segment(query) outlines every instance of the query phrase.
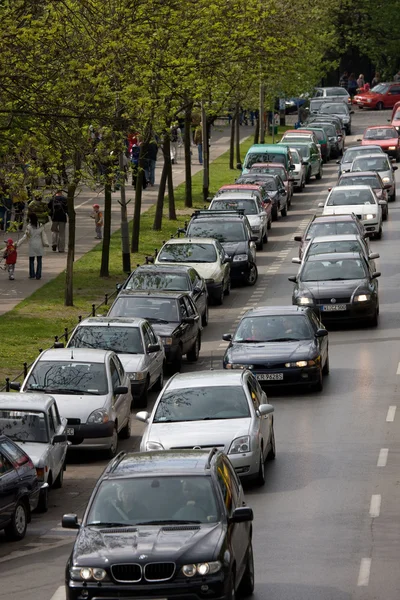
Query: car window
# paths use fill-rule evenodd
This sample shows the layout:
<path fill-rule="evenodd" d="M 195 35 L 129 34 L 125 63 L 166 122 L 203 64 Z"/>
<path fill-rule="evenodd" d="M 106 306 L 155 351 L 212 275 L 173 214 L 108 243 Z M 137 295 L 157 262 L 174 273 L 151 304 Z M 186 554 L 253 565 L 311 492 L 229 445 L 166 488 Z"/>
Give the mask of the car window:
<path fill-rule="evenodd" d="M 244 199 L 240 198 L 236 199 L 225 199 L 223 197 L 216 199 L 212 201 L 210 208 L 212 210 L 243 210 L 245 215 L 252 215 L 256 214 L 256 203 L 255 199 Z"/>
<path fill-rule="evenodd" d="M 54 435 L 56 431 L 56 426 L 52 412 L 49 409 L 48 414 L 48 419 L 50 434 L 50 436 Z"/>
<path fill-rule="evenodd" d="M 321 328 L 322 326 L 318 319 L 313 311 L 312 311 L 308 313 L 309 318 L 313 327 L 315 331 Z"/>
<path fill-rule="evenodd" d="M 106 394 L 108 389 L 106 377 L 105 365 L 103 362 L 99 363 L 91 363 L 79 362 L 75 360 L 67 361 L 55 361 L 39 360 L 35 365 L 28 379 L 25 391 L 54 393 L 102 395 Z"/>
<path fill-rule="evenodd" d="M 327 202 L 327 206 L 340 206 L 363 205 L 376 205 L 375 197 L 372 192 L 371 188 L 359 189 L 355 187 L 349 190 L 340 187 L 332 191 Z"/>
<path fill-rule="evenodd" d="M 29 458 L 22 450 L 12 443 L 6 440 L 4 440 L 1 445 L 7 454 L 11 461 L 15 467 L 19 467 L 29 462 Z"/>
<path fill-rule="evenodd" d="M 196 312 L 191 303 L 189 297 L 184 297 L 183 300 L 186 305 L 188 314 L 190 316 L 195 316 Z"/>
<path fill-rule="evenodd" d="M 61 425 L 61 419 L 56 404 L 52 404 L 50 409 L 56 429 Z"/>
<path fill-rule="evenodd" d="M 188 310 L 183 298 L 183 297 L 179 299 L 179 305 L 181 317 L 182 318 L 188 317 Z"/>
<path fill-rule="evenodd" d="M 186 275 L 181 273 L 169 273 L 157 271 L 154 268 L 154 272 L 144 272 L 139 269 L 130 277 L 124 289 L 153 290 L 161 290 L 184 291 L 188 290 L 188 279 Z"/>
<path fill-rule="evenodd" d="M 250 395 L 253 405 L 255 411 L 257 411 L 259 407 L 260 403 L 259 393 L 255 384 L 256 383 L 253 379 L 252 377 L 248 377 L 248 378 L 247 382 Z"/>
<path fill-rule="evenodd" d="M 228 515 L 230 515 L 232 511 L 233 496 L 231 479 L 229 471 L 226 467 L 222 460 L 221 461 L 217 468 L 217 480 L 219 488 L 221 492 L 224 504 Z"/>
<path fill-rule="evenodd" d="M 0 476 L 13 471 L 13 466 L 6 456 L 0 452 Z"/>
<path fill-rule="evenodd" d="M 400 86 L 392 86 L 390 89 L 389 94 L 393 95 L 397 95 L 400 94 Z"/>
<path fill-rule="evenodd" d="M 110 368 L 112 384 L 112 389 L 114 390 L 119 386 L 121 385 L 121 382 L 119 373 L 113 358 L 111 358 L 110 361 Z"/>
<path fill-rule="evenodd" d="M 204 263 L 215 262 L 216 258 L 214 245 L 210 243 L 183 242 L 176 244 L 165 244 L 158 255 L 157 260 L 161 261 L 177 263 Z M 215 236 L 206 234 L 202 235 L 190 232 L 193 237 L 213 237 Z M 187 289 L 187 286 L 183 289 Z"/>
<path fill-rule="evenodd" d="M 85 347 L 89 348 L 109 350 L 117 353 L 130 354 L 139 354 L 143 352 L 142 341 L 138 327 L 130 327 L 118 326 L 110 324 L 107 326 L 83 325 L 77 327 L 74 332 L 69 343 L 69 347 L 75 347 L 80 348 Z"/>
<path fill-rule="evenodd" d="M 223 243 L 226 242 L 238 242 L 244 240 L 244 230 L 242 220 L 231 220 L 227 221 L 221 218 L 215 219 L 195 219 L 190 224 L 187 233 L 188 237 L 205 237 L 214 238 Z M 215 262 L 215 250 L 214 246 L 208 245 L 212 248 L 214 258 L 211 260 L 205 260 L 204 251 L 197 262 Z M 208 244 L 201 244 L 201 246 L 205 246 Z"/>
<path fill-rule="evenodd" d="M 226 471 L 229 475 L 229 481 L 230 487 L 232 494 L 232 508 L 233 510 L 238 507 L 239 501 L 239 497 L 240 485 L 234 470 L 230 462 L 226 457 L 222 457 L 223 467 L 225 473 Z"/>
<path fill-rule="evenodd" d="M 197 274 L 195 270 L 190 268 L 189 273 L 190 280 L 192 284 L 192 289 L 196 284 L 197 278 Z"/>
<path fill-rule="evenodd" d="M 150 325 L 146 323 L 144 326 L 145 331 L 151 341 L 149 343 L 153 344 L 157 344 L 158 342 L 157 336 L 155 334 L 151 326 L 152 325 Z"/>
<path fill-rule="evenodd" d="M 17 410 L 13 410 L 2 408 L 0 411 L 0 434 L 6 435 L 15 442 L 27 442 L 48 443 L 48 431 L 45 413 L 41 411 Z"/>
<path fill-rule="evenodd" d="M 300 275 L 301 281 L 334 281 L 357 280 L 364 279 L 367 271 L 364 260 L 360 258 L 349 259 L 325 259 L 313 261 L 306 261 Z"/>
<path fill-rule="evenodd" d="M 116 299 L 107 316 L 141 317 L 151 322 L 161 322 L 165 321 L 170 322 L 179 322 L 176 299 L 172 298 L 160 298 L 148 296 L 144 297 L 128 296 L 123 296 Z"/>
<path fill-rule="evenodd" d="M 149 332 L 146 326 L 144 326 L 143 329 L 144 338 L 145 342 L 145 347 L 147 351 L 148 346 L 152 343 Z"/>

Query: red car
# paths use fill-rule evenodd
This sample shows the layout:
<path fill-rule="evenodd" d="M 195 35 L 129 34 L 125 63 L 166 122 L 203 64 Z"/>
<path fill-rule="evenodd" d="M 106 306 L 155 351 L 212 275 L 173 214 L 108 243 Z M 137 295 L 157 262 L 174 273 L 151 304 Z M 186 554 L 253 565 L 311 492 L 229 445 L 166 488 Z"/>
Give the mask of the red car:
<path fill-rule="evenodd" d="M 278 174 L 282 178 L 286 190 L 288 195 L 288 206 L 290 206 L 293 195 L 293 180 L 289 176 L 288 172 L 285 167 L 285 166 L 279 163 L 254 163 L 250 169 L 250 173 L 263 173 Z"/>
<path fill-rule="evenodd" d="M 391 125 L 395 127 L 398 132 L 400 133 L 400 102 L 399 102 L 394 105 L 391 118 L 392 119 L 388 120 L 391 124 Z"/>
<path fill-rule="evenodd" d="M 360 109 L 367 108 L 381 110 L 385 108 L 392 108 L 400 99 L 400 83 L 380 83 L 368 92 L 364 92 L 360 94 L 355 95 L 354 99 L 354 103 L 358 105 Z"/>
<path fill-rule="evenodd" d="M 367 128 L 364 132 L 362 140 L 359 140 L 362 146 L 377 145 L 381 147 L 383 151 L 394 157 L 398 163 L 400 159 L 400 140 L 398 132 L 394 126 L 387 126 L 375 126 Z"/>

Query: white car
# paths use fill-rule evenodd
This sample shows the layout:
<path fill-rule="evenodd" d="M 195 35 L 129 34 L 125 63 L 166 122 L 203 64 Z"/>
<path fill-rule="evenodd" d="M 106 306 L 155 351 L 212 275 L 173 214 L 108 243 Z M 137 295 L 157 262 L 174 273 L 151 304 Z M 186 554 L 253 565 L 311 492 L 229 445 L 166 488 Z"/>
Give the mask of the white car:
<path fill-rule="evenodd" d="M 146 408 L 148 391 L 153 388 L 158 391 L 162 389 L 164 382 L 163 372 L 165 364 L 165 354 L 161 338 L 155 333 L 151 325 L 145 319 L 137 318 L 109 317 L 91 317 L 81 322 L 74 330 L 66 347 L 83 348 L 98 348 L 115 352 L 119 357 L 130 381 L 134 406 Z"/>
<path fill-rule="evenodd" d="M 216 447 L 228 455 L 239 477 L 254 478 L 262 485 L 265 481 L 264 465 L 266 458 L 275 458 L 275 445 L 273 413 L 274 407 L 267 403 L 267 397 L 254 376 L 248 369 L 233 371 L 207 371 L 179 374 L 171 378 L 159 396 L 151 414 L 144 412 L 137 413 L 136 418 L 147 424 L 139 449 L 143 452 L 149 451 L 195 449 L 209 449 Z"/>
<path fill-rule="evenodd" d="M 67 422 L 66 418 L 61 418 L 54 398 L 50 395 L 39 393 L 35 394 L 9 393 L 1 393 L 0 398 L 0 434 L 6 435 L 16 443 L 31 459 L 36 469 L 38 479 L 41 484 L 49 484 L 41 489 L 37 509 L 41 512 L 46 512 L 48 507 L 48 491 L 50 487 L 61 488 L 63 484 L 63 477 L 66 466 L 66 456 L 68 444 L 67 439 Z"/>
<path fill-rule="evenodd" d="M 131 428 L 130 412 L 132 400 L 130 381 L 119 358 L 114 352 L 96 349 L 80 348 L 67 348 L 63 349 L 52 349 L 42 352 L 33 364 L 21 386 L 21 392 L 43 392 L 51 394 L 56 400 L 61 416 L 67 418 L 67 435 L 72 448 L 99 450 L 106 450 L 109 457 L 115 456 L 118 444 L 118 436 L 129 439 Z M 12 383 L 12 389 L 19 389 L 19 384 Z"/>
<path fill-rule="evenodd" d="M 290 147 L 294 168 L 291 173 L 291 177 L 293 181 L 293 185 L 296 191 L 300 192 L 304 189 L 305 185 L 306 177 L 306 168 L 299 151 L 295 148 Z"/>
<path fill-rule="evenodd" d="M 240 190 L 238 185 L 237 190 L 227 191 L 222 190 L 214 197 L 209 206 L 209 210 L 241 210 L 247 217 L 250 224 L 253 235 L 257 236 L 256 245 L 258 250 L 262 250 L 264 242 L 268 242 L 268 216 L 264 208 L 260 194 L 250 190 Z"/>
<path fill-rule="evenodd" d="M 155 264 L 185 264 L 194 267 L 197 272 L 203 277 L 206 283 L 209 296 L 216 304 L 222 304 L 224 295 L 229 295 L 230 291 L 231 280 L 230 276 L 231 264 L 230 260 L 222 246 L 215 238 L 199 238 L 197 237 L 192 239 L 186 238 L 170 239 L 163 245 L 155 260 Z"/>
<path fill-rule="evenodd" d="M 325 203 L 319 203 L 318 206 L 323 209 L 322 215 L 341 214 L 349 214 L 354 213 L 362 222 L 366 231 L 369 235 L 380 239 L 382 234 L 382 206 L 385 201 L 379 201 L 370 186 L 362 185 L 358 186 L 336 186 L 331 190 Z"/>

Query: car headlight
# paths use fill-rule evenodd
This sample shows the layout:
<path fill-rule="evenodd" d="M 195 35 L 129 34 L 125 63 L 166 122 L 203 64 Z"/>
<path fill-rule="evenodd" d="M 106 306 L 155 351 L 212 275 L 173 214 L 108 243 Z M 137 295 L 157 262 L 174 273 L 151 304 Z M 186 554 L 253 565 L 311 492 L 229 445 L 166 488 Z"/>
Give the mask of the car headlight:
<path fill-rule="evenodd" d="M 400 131 L 400 126 L 395 126 L 395 129 L 398 131 Z"/>
<path fill-rule="evenodd" d="M 158 442 L 150 441 L 149 440 L 146 444 L 146 451 L 151 451 L 164 450 L 164 448 L 162 444 Z"/>
<path fill-rule="evenodd" d="M 368 301 L 371 299 L 371 295 L 369 294 L 359 294 L 354 297 L 354 302 L 363 302 Z"/>
<path fill-rule="evenodd" d="M 382 178 L 382 181 L 385 183 L 390 183 L 390 178 L 386 176 Z"/>
<path fill-rule="evenodd" d="M 303 368 L 309 366 L 314 366 L 318 365 L 320 361 L 320 357 L 315 358 L 317 359 L 309 360 L 304 360 L 293 362 L 291 362 L 285 363 L 285 367 L 289 368 L 292 367 L 296 367 Z"/>
<path fill-rule="evenodd" d="M 372 101 L 372 98 L 368 98 L 365 100 L 369 103 L 373 102 Z"/>
<path fill-rule="evenodd" d="M 311 305 L 313 302 L 312 298 L 304 296 L 301 296 L 297 298 L 297 303 L 301 305 Z"/>
<path fill-rule="evenodd" d="M 161 339 L 163 344 L 168 346 L 173 344 L 173 339 L 170 337 L 162 337 Z"/>
<path fill-rule="evenodd" d="M 214 561 L 210 562 L 206 562 L 202 563 L 194 564 L 183 565 L 182 572 L 185 576 L 190 578 L 198 574 L 201 576 L 217 573 L 221 568 L 222 566 L 220 561 Z"/>
<path fill-rule="evenodd" d="M 248 255 L 246 254 L 238 254 L 233 257 L 233 262 L 246 261 L 248 260 Z"/>
<path fill-rule="evenodd" d="M 69 573 L 70 571 L 70 578 L 75 581 L 104 581 L 107 577 L 107 572 L 103 568 L 93 567 L 95 568 L 87 567 L 71 567 Z"/>
<path fill-rule="evenodd" d="M 226 363 L 225 368 L 228 369 L 253 369 L 254 365 L 241 364 L 237 363 Z"/>
<path fill-rule="evenodd" d="M 97 409 L 91 413 L 87 420 L 87 423 L 101 424 L 106 423 L 109 421 L 109 416 L 108 412 L 104 409 Z"/>
<path fill-rule="evenodd" d="M 146 373 L 144 372 L 132 372 L 134 373 L 130 373 L 129 376 L 131 381 L 140 381 L 145 379 L 146 377 Z"/>
<path fill-rule="evenodd" d="M 396 150 L 396 146 L 391 146 L 387 149 L 392 150 Z"/>
<path fill-rule="evenodd" d="M 372 213 L 364 215 L 364 219 L 366 220 L 370 220 L 375 219 L 377 215 L 375 214 Z"/>
<path fill-rule="evenodd" d="M 234 454 L 245 453 L 250 451 L 250 437 L 248 436 L 241 436 L 243 437 L 236 438 L 231 444 L 228 454 Z"/>

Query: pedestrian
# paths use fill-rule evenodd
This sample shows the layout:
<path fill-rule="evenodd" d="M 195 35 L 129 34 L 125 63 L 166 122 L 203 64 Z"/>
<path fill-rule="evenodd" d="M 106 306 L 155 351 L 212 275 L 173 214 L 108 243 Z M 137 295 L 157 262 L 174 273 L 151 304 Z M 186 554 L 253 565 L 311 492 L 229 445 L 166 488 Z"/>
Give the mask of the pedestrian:
<path fill-rule="evenodd" d="M 102 239 L 103 217 L 101 210 L 100 212 L 100 207 L 98 204 L 94 204 L 93 207 L 93 211 L 91 215 L 91 216 L 95 221 L 95 231 L 96 235 L 95 239 Z"/>
<path fill-rule="evenodd" d="M 42 273 L 42 258 L 44 254 L 44 249 L 50 246 L 49 245 L 45 231 L 44 226 L 40 224 L 37 216 L 35 213 L 31 213 L 27 216 L 29 222 L 25 233 L 19 242 L 18 247 L 25 241 L 28 240 L 29 244 L 29 278 L 40 280 Z M 36 259 L 36 270 L 35 267 L 35 257 Z"/>
<path fill-rule="evenodd" d="M 345 70 L 339 80 L 339 86 L 345 88 L 347 91 L 348 89 L 348 82 L 349 78 L 347 70 L 346 72 Z"/>
<path fill-rule="evenodd" d="M 31 214 L 35 214 L 40 225 L 45 225 L 49 220 L 49 211 L 47 203 L 43 199 L 42 195 L 37 192 L 33 192 L 33 198 L 28 204 L 28 219 Z"/>
<path fill-rule="evenodd" d="M 394 75 L 393 80 L 395 82 L 400 82 L 400 70 Z"/>
<path fill-rule="evenodd" d="M 371 84 L 372 88 L 373 88 L 380 83 L 380 74 L 377 72 L 376 72 L 372 80 Z"/>
<path fill-rule="evenodd" d="M 178 149 L 181 144 L 182 146 L 182 134 L 177 122 L 175 122 L 170 129 L 171 151 L 171 156 L 172 164 L 177 164 L 178 160 Z"/>
<path fill-rule="evenodd" d="M 157 141 L 153 140 L 149 143 L 147 152 L 148 158 L 148 177 L 150 186 L 155 186 L 155 172 L 158 150 L 158 146 Z"/>
<path fill-rule="evenodd" d="M 53 253 L 57 251 L 61 253 L 65 253 L 65 238 L 68 210 L 67 198 L 63 194 L 62 190 L 58 190 L 53 198 L 49 201 L 48 207 L 52 223 L 51 227 L 52 237 L 52 247 Z"/>
<path fill-rule="evenodd" d="M 352 100 L 355 95 L 357 90 L 357 81 L 354 73 L 351 73 L 348 79 L 348 91 Z"/>
<path fill-rule="evenodd" d="M 198 126 L 195 131 L 194 138 L 194 144 L 197 145 L 198 152 L 198 156 L 199 164 L 202 165 L 203 163 L 203 152 L 202 127 L 202 123 L 200 120 L 200 124 Z"/>
<path fill-rule="evenodd" d="M 17 260 L 17 245 L 12 238 L 8 238 L 6 242 L 6 247 L 3 252 L 3 259 L 5 259 L 5 263 L 7 268 L 10 280 L 14 280 L 15 267 Z"/>
<path fill-rule="evenodd" d="M 360 74 L 357 80 L 357 89 L 359 90 L 365 86 L 365 82 L 364 75 L 362 74 Z"/>

